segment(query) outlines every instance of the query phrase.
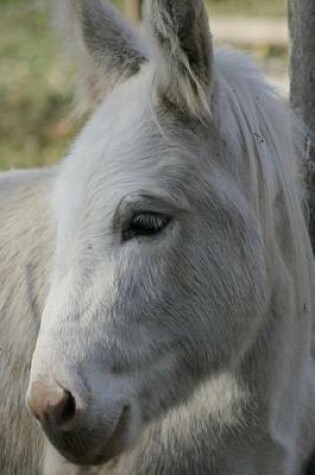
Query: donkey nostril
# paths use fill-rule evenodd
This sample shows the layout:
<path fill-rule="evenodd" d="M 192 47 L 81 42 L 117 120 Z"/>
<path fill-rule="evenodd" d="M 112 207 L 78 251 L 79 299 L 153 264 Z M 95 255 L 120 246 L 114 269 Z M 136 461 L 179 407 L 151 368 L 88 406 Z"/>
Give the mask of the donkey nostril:
<path fill-rule="evenodd" d="M 39 422 L 43 424 L 52 424 L 60 428 L 71 422 L 75 419 L 77 408 L 75 398 L 70 391 L 64 389 L 57 384 L 45 384 L 41 382 L 37 382 L 32 385 L 31 390 L 27 398 L 27 402 L 30 409 Z"/>
<path fill-rule="evenodd" d="M 62 400 L 55 407 L 51 408 L 51 415 L 54 422 L 59 427 L 64 425 L 73 420 L 75 416 L 76 412 L 76 406 L 75 399 L 72 394 L 68 391 L 64 389 L 64 394 Z"/>

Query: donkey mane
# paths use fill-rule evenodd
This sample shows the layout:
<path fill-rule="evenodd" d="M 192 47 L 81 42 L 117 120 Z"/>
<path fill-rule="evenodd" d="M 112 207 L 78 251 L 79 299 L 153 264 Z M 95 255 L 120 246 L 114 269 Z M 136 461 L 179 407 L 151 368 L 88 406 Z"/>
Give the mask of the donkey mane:
<path fill-rule="evenodd" d="M 229 152 L 233 158 L 231 162 L 236 168 L 235 175 L 241 177 L 248 173 L 253 189 L 257 191 L 255 204 L 267 242 L 275 252 L 281 252 L 281 247 L 277 246 L 277 225 L 280 217 L 276 215 L 275 203 L 288 213 L 287 231 L 295 244 L 295 257 L 298 270 L 302 267 L 298 256 L 305 254 L 305 235 L 296 232 L 297 227 L 302 230 L 307 219 L 307 207 L 303 179 L 305 152 L 304 154 L 305 131 L 301 122 L 284 101 L 280 99 L 275 90 L 265 81 L 261 71 L 254 63 L 248 55 L 227 49 L 218 48 L 215 53 L 216 90 L 213 95 L 214 100 L 212 109 L 215 123 L 226 142 Z M 298 278 L 301 284 L 300 291 L 302 296 L 304 287 L 303 276 L 304 268 Z M 248 199 L 253 199 L 255 193 Z"/>

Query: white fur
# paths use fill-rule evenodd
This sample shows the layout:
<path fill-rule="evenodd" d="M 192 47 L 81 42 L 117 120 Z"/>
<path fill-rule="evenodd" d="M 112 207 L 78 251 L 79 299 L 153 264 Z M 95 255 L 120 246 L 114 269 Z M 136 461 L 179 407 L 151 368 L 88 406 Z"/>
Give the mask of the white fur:
<path fill-rule="evenodd" d="M 0 177 L 0 282 L 0 397 L 0 466 L 2 475 L 43 473 L 47 475 L 102 474 L 121 475 L 155 473 L 263 474 L 298 475 L 315 445 L 315 386 L 314 361 L 311 355 L 314 283 L 313 256 L 303 215 L 303 192 L 300 176 L 301 129 L 246 58 L 238 54 L 219 51 L 214 55 L 210 123 L 196 125 L 197 137 L 170 113 L 166 120 L 158 114 L 156 85 L 160 65 L 147 64 L 138 75 L 113 90 L 80 134 L 68 157 L 58 168 L 40 172 L 8 172 Z M 24 397 L 29 377 L 30 362 L 37 338 L 40 319 L 41 327 L 33 359 L 31 380 L 56 378 L 78 395 L 78 405 L 88 412 L 87 427 L 97 430 L 99 424 L 109 428 L 122 405 L 129 404 L 132 411 L 126 451 L 116 460 L 100 468 L 80 468 L 65 462 L 44 440 L 24 408 Z M 122 245 L 113 224 L 122 204 L 148 206 L 142 195 L 152 194 L 169 210 L 176 210 L 173 224 L 157 242 L 135 241 Z M 113 361 L 123 369 L 115 376 Z M 189 90 L 188 110 L 193 96 Z"/>

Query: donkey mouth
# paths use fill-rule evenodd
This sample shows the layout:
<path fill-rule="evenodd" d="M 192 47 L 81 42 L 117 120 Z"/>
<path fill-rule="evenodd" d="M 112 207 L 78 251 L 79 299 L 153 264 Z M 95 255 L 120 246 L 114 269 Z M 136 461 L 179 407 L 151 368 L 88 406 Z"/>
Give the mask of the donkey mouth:
<path fill-rule="evenodd" d="M 130 422 L 130 406 L 125 406 L 122 412 L 114 431 L 105 444 L 94 464 L 98 465 L 106 462 L 118 456 L 126 449 L 128 436 L 128 429 Z"/>
<path fill-rule="evenodd" d="M 91 466 L 104 464 L 117 457 L 128 447 L 128 439 L 130 420 L 130 406 L 125 406 L 112 432 L 109 436 L 104 435 L 101 430 L 87 431 L 82 427 L 76 431 L 70 432 L 66 431 L 57 435 L 44 429 L 50 441 L 61 454 L 64 457 L 71 463 L 78 465 Z"/>

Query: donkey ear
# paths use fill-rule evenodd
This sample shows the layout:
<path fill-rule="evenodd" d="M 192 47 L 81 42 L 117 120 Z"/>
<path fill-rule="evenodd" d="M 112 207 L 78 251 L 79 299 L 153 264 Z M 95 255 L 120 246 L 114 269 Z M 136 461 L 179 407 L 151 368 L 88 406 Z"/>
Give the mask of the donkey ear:
<path fill-rule="evenodd" d="M 78 98 L 81 103 L 81 109 L 86 109 L 92 107 L 104 97 L 104 93 L 116 84 L 124 81 L 139 71 L 142 65 L 147 59 L 147 55 L 141 39 L 132 26 L 128 24 L 110 4 L 101 0 L 49 0 L 54 14 L 56 26 L 61 31 L 66 48 L 78 67 L 79 71 Z"/>
<path fill-rule="evenodd" d="M 147 12 L 147 19 L 158 55 L 158 66 L 157 70 L 158 80 L 158 90 L 160 97 L 172 103 L 183 112 L 198 116 L 207 110 L 212 84 L 212 65 L 213 61 L 212 42 L 206 9 L 202 0 L 151 0 Z"/>

